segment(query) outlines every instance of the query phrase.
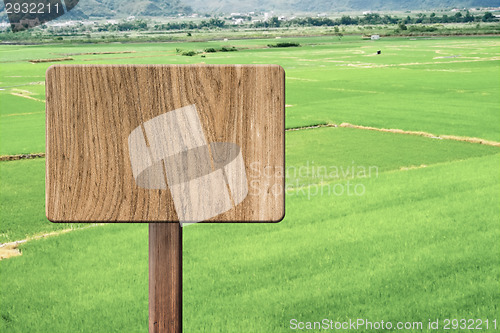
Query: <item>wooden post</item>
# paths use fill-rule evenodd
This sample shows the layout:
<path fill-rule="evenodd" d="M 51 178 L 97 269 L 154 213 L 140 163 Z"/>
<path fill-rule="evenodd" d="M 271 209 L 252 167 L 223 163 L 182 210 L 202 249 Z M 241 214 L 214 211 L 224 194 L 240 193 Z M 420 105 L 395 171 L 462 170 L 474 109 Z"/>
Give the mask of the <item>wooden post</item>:
<path fill-rule="evenodd" d="M 149 333 L 158 332 L 178 333 L 182 332 L 182 229 L 179 223 L 149 223 Z"/>

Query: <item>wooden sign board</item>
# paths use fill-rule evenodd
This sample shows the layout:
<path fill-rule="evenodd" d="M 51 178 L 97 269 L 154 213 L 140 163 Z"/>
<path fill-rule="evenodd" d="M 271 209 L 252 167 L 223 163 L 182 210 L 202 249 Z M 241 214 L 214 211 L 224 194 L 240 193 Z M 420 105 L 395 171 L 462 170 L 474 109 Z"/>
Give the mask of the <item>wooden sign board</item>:
<path fill-rule="evenodd" d="M 279 222 L 284 215 L 284 70 L 277 65 L 133 65 L 57 65 L 49 68 L 46 75 L 46 212 L 48 219 L 54 222 L 80 221 L 141 222 L 183 221 L 188 222 L 208 221 L 217 222 Z"/>

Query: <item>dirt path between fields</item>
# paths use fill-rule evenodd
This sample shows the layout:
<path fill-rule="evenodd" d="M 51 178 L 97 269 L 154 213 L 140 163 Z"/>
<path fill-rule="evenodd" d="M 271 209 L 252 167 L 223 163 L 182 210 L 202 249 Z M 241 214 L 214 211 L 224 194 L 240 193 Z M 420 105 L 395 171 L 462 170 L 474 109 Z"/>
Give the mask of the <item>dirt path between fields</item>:
<path fill-rule="evenodd" d="M 286 129 L 286 131 L 295 131 L 328 127 L 338 127 L 359 129 L 364 130 L 368 130 L 398 134 L 413 135 L 426 137 L 434 139 L 439 139 L 452 140 L 486 145 L 500 147 L 500 142 L 493 141 L 480 138 L 460 136 L 450 135 L 436 135 L 428 132 L 418 131 L 409 131 L 398 129 L 390 129 L 359 125 L 355 125 L 345 122 L 340 124 L 320 124 Z"/>
<path fill-rule="evenodd" d="M 43 158 L 45 157 L 45 153 L 31 153 L 30 154 L 26 154 L 6 155 L 1 155 L 0 157 L 0 161 L 9 161 L 25 159 Z"/>
<path fill-rule="evenodd" d="M 414 135 L 437 139 L 453 140 L 458 141 L 473 143 L 487 145 L 491 146 L 500 147 L 500 142 L 482 139 L 481 138 L 469 137 L 450 135 L 435 135 L 431 133 L 420 131 L 407 131 L 399 129 L 390 129 L 371 127 L 369 126 L 355 125 L 348 123 L 340 123 L 339 127 L 351 128 L 376 131 L 393 133 L 400 134 Z"/>
<path fill-rule="evenodd" d="M 95 227 L 105 225 L 105 223 L 97 223 L 95 224 L 91 224 L 87 226 L 83 227 L 75 228 L 71 228 L 50 232 L 32 236 L 22 240 L 0 244 L 0 260 L 1 260 L 16 256 L 21 256 L 22 252 L 18 248 L 19 245 L 27 242 L 32 240 L 36 240 L 49 237 L 56 236 L 76 230 L 81 230 Z"/>

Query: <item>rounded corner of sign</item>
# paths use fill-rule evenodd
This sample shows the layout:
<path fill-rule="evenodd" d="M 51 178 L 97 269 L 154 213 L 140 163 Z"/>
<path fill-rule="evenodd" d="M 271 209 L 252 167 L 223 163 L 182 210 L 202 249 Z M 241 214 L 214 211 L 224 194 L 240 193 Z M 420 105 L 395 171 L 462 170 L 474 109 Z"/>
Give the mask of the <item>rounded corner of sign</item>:
<path fill-rule="evenodd" d="M 59 223 L 64 222 L 60 220 L 55 216 L 51 213 L 47 211 L 46 210 L 46 214 L 45 214 L 48 221 L 50 221 L 52 223 Z"/>
<path fill-rule="evenodd" d="M 285 217 L 285 211 L 284 207 L 282 211 L 281 209 L 280 215 L 275 218 L 274 218 L 269 222 L 272 223 L 279 223 L 283 221 Z"/>
<path fill-rule="evenodd" d="M 62 66 L 60 65 L 52 64 L 54 65 L 50 65 L 45 72 L 45 75 L 46 79 L 47 79 L 52 76 L 54 71 L 57 67 Z"/>
<path fill-rule="evenodd" d="M 274 65 L 273 65 L 280 73 L 281 74 L 284 76 L 285 76 L 285 70 L 281 65 L 277 64 L 276 64 Z"/>

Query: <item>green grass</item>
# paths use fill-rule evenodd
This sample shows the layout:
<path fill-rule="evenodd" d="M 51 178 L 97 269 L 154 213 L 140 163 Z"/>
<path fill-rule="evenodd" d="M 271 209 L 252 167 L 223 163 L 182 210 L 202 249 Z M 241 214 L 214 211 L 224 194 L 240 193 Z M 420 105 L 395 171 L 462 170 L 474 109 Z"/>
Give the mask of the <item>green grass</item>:
<path fill-rule="evenodd" d="M 383 43 L 359 45 L 345 45 L 343 49 L 321 47 L 314 50 L 302 50 L 293 53 L 308 60 L 303 66 L 287 73 L 288 78 L 287 103 L 294 106 L 287 109 L 287 126 L 291 127 L 326 122 L 338 123 L 347 122 L 361 125 L 426 131 L 432 133 L 482 137 L 498 141 L 500 137 L 500 115 L 499 110 L 500 70 L 496 42 L 484 40 L 476 40 L 468 45 L 465 40 L 399 41 L 390 40 Z M 378 48 L 382 50 L 381 56 L 372 56 Z M 460 56 L 456 58 L 433 59 L 438 57 Z"/>
<path fill-rule="evenodd" d="M 0 155 L 11 155 L 29 153 L 36 153 L 45 152 L 45 111 L 31 114 L 24 114 L 9 116 L 0 116 Z"/>
<path fill-rule="evenodd" d="M 45 216 L 45 159 L 28 160 L 0 162 L 0 184 L 1 188 L 0 197 L 1 214 L 0 235 L 0 243 L 24 239 L 27 237 L 42 233 L 74 227 L 82 226 L 84 224 L 75 224 L 63 223 L 57 224 L 49 222 Z"/>
<path fill-rule="evenodd" d="M 0 266 L 2 305 L 0 324 L 0 331 L 31 332 L 130 332 L 147 331 L 148 311 L 148 260 L 147 225 L 111 225 L 79 230 L 53 238 L 32 241 L 23 251 L 23 255 L 13 260 L 2 261 Z M 119 247 L 117 241 L 123 245 Z"/>
<path fill-rule="evenodd" d="M 423 169 L 384 174 L 366 183 L 366 195 L 358 198 L 343 196 L 318 196 L 308 200 L 303 196 L 288 196 L 286 219 L 278 225 L 261 225 L 227 226 L 223 225 L 197 226 L 184 234 L 184 276 L 186 312 L 185 331 L 244 331 L 255 332 L 288 331 L 289 320 L 293 318 L 306 321 L 328 318 L 340 320 L 363 317 L 372 320 L 425 320 L 429 318 L 496 317 L 499 294 L 497 277 L 500 272 L 498 210 L 499 184 L 495 169 L 500 162 L 499 155 L 437 165 Z M 486 207 L 481 211 L 476 210 L 477 206 Z"/>
<path fill-rule="evenodd" d="M 500 141 L 500 65 L 500 37 L 463 37 L 426 39 L 386 38 L 376 42 L 363 40 L 355 36 L 339 40 L 336 36 L 313 37 L 281 38 L 279 42 L 299 42 L 303 47 L 293 49 L 267 48 L 267 44 L 276 43 L 277 39 L 261 39 L 182 43 L 157 43 L 72 45 L 0 46 L 0 61 L 4 63 L 0 76 L 0 97 L 2 101 L 2 114 L 0 118 L 2 130 L 0 154 L 35 152 L 43 151 L 42 136 L 44 125 L 43 117 L 38 112 L 43 111 L 42 103 L 11 95 L 15 88 L 30 91 L 36 99 L 44 99 L 43 82 L 46 69 L 53 64 L 188 64 L 192 63 L 225 64 L 277 63 L 286 69 L 287 104 L 285 125 L 289 128 L 314 124 L 347 122 L 360 125 L 426 131 L 437 135 L 442 134 L 475 137 Z M 176 48 L 185 51 L 201 51 L 210 47 L 217 48 L 235 46 L 242 49 L 238 52 L 208 53 L 204 59 L 199 56 L 185 57 L 177 53 Z M 26 60 L 33 59 L 62 57 L 72 53 L 73 61 L 31 64 Z M 134 51 L 134 53 L 89 55 L 80 53 Z M 4 115 L 18 112 L 38 114 L 12 118 Z M 380 56 L 375 55 L 377 50 L 383 50 Z"/>
<path fill-rule="evenodd" d="M 500 273 L 500 231 L 497 219 L 500 182 L 496 172 L 500 159 L 499 154 L 439 164 L 416 170 L 386 172 L 365 181 L 366 195 L 355 198 L 344 196 L 318 196 L 309 200 L 303 196 L 287 196 L 287 214 L 283 223 L 266 225 L 208 224 L 184 228 L 183 255 L 184 331 L 265 332 L 286 332 L 291 319 L 306 320 L 365 318 L 370 320 L 425 321 L 430 318 L 497 318 L 496 304 L 500 301 L 497 277 Z M 147 226 L 121 224 L 84 230 L 22 245 L 23 256 L 4 261 L 0 265 L 2 305 L 2 331 L 77 332 L 145 332 L 147 328 Z"/>
<path fill-rule="evenodd" d="M 286 132 L 286 154 L 287 180 L 290 186 L 315 184 L 353 178 L 353 166 L 355 178 L 368 176 L 371 167 L 377 167 L 371 169 L 372 177 L 377 172 L 382 172 L 404 168 L 417 167 L 499 153 L 499 149 L 495 147 L 455 141 L 434 139 L 424 137 L 337 127 L 338 128 L 321 128 Z"/>
<path fill-rule="evenodd" d="M 17 96 L 9 94 L 2 94 L 2 98 L 0 102 L 0 116 L 6 117 L 5 120 L 7 117 L 11 117 L 19 115 L 25 115 L 30 114 L 34 112 L 39 113 L 45 113 L 45 102 L 35 100 L 24 97 Z M 35 98 L 44 97 L 33 93 L 33 95 L 27 95 Z M 14 89 L 10 90 L 15 93 L 20 91 Z M 34 90 L 31 86 L 30 92 Z"/>

